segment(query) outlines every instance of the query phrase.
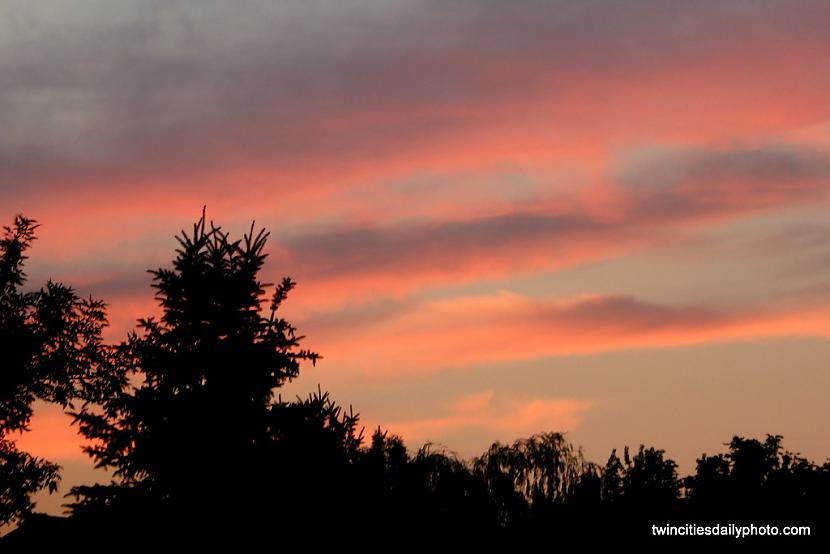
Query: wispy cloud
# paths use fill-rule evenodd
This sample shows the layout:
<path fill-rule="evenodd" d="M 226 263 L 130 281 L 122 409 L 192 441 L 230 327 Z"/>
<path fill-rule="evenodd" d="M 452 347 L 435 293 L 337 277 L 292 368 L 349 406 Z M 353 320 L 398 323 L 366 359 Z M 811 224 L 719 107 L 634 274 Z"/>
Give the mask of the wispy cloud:
<path fill-rule="evenodd" d="M 503 292 L 493 296 L 459 298 L 427 302 L 399 316 L 380 321 L 376 325 L 330 335 L 321 329 L 314 342 L 337 361 L 337 367 L 388 377 L 465 367 L 477 364 L 527 360 L 538 358 L 642 348 L 663 348 L 710 342 L 759 339 L 786 336 L 813 336 L 830 338 L 830 311 L 808 306 L 794 310 L 773 311 L 763 308 L 725 311 L 696 306 L 668 306 L 645 302 L 629 297 L 601 296 L 547 300 Z M 305 328 L 315 331 L 314 321 L 308 321 Z"/>
<path fill-rule="evenodd" d="M 578 427 L 585 413 L 590 410 L 593 404 L 590 400 L 530 397 L 525 398 L 498 397 L 492 389 L 458 398 L 446 408 L 445 414 L 423 419 L 393 420 L 385 423 L 383 427 L 418 445 L 429 441 L 441 443 L 444 438 L 457 434 L 467 433 L 509 441 L 514 438 L 544 431 L 568 432 Z"/>

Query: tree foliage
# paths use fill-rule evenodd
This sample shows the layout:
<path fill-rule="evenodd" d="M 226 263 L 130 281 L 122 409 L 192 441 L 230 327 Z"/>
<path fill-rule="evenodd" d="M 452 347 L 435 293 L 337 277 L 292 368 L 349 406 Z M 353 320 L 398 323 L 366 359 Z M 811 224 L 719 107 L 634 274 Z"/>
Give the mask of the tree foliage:
<path fill-rule="evenodd" d="M 46 486 L 50 492 L 56 492 L 59 480 L 59 466 L 28 454 L 17 449 L 13 441 L 5 439 L 0 439 L 0 525 L 5 525 L 31 512 L 35 505 L 31 499 L 32 495 Z"/>
<path fill-rule="evenodd" d="M 24 268 L 38 225 L 35 221 L 18 215 L 12 226 L 6 226 L 0 242 L 0 351 L 2 358 L 0 369 L 0 523 L 6 523 L 27 514 L 33 506 L 29 496 L 42 488 L 56 489 L 59 475 L 57 466 L 17 450 L 11 434 L 28 431 L 35 401 L 53 402 L 65 408 L 72 406 L 73 401 L 95 402 L 117 387 L 100 369 L 107 361 L 107 351 L 102 342 L 102 331 L 106 324 L 104 303 L 90 298 L 80 299 L 71 287 L 50 280 L 39 290 L 23 291 L 27 278 Z"/>

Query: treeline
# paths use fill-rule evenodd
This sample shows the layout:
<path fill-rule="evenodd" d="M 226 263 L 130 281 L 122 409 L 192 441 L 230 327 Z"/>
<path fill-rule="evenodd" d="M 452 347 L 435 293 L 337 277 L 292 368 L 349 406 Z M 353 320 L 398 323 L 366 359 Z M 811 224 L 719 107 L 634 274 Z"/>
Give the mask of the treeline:
<path fill-rule="evenodd" d="M 188 233 L 182 232 L 172 267 L 151 271 L 162 317 L 142 319 L 124 342 L 110 346 L 101 339 L 106 322 L 105 304 L 95 299 L 80 299 L 71 287 L 50 282 L 38 291 L 24 292 L 26 252 L 35 238 L 36 223 L 19 216 L 0 241 L 0 523 L 21 523 L 0 546 L 75 546 L 95 550 L 122 544 L 151 546 L 166 541 L 205 545 L 217 540 L 250 541 L 300 539 L 315 544 L 399 548 L 401 544 L 458 541 L 466 545 L 524 541 L 549 543 L 611 541 L 624 536 L 651 537 L 651 526 L 669 523 L 759 523 L 811 525 L 816 533 L 827 524 L 824 506 L 830 492 L 830 462 L 820 466 L 784 449 L 779 435 L 760 440 L 734 437 L 723 454 L 699 457 L 694 475 L 680 478 L 676 463 L 655 447 L 612 453 L 604 464 L 591 463 L 559 433 L 542 433 L 509 445 L 497 444 L 468 462 L 430 444 L 411 452 L 398 436 L 378 429 L 365 441 L 357 414 L 342 409 L 323 391 L 289 402 L 274 393 L 299 374 L 302 363 L 316 363 L 319 354 L 301 348 L 302 337 L 279 311 L 295 283 L 286 278 L 275 286 L 259 281 L 268 233 L 254 229 L 237 240 L 202 217 Z M 17 449 L 9 434 L 27 429 L 36 399 L 63 405 L 90 444 L 86 450 L 98 466 L 113 471 L 112 483 L 72 488 L 67 519 L 32 515 L 31 494 L 43 488 L 56 489 L 60 468 Z"/>

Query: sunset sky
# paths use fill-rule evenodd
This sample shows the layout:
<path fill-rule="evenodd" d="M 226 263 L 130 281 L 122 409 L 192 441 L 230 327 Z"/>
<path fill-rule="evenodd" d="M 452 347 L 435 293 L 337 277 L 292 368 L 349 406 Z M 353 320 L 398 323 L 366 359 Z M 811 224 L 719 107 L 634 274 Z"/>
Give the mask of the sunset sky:
<path fill-rule="evenodd" d="M 52 277 L 110 304 L 109 340 L 123 339 L 138 317 L 157 313 L 147 270 L 171 263 L 177 231 L 196 220 L 205 204 L 209 218 L 239 234 L 254 220 L 271 231 L 266 280 L 290 276 L 299 282 L 284 312 L 324 359 L 283 391 L 283 396 L 305 395 L 319 384 L 344 405 L 353 405 L 369 428 L 380 425 L 402 435 L 412 447 L 431 440 L 469 457 L 496 440 L 506 441 L 544 430 L 562 430 L 595 461 L 604 462 L 612 448 L 643 443 L 663 448 L 688 473 L 701 452 L 717 453 L 733 435 L 783 434 L 785 446 L 820 462 L 830 456 L 830 50 L 830 1 L 660 1 L 226 1 L 0 0 L 0 222 L 22 213 L 43 223 L 28 266 L 31 287 Z M 92 471 L 66 416 L 42 406 L 21 446 L 65 465 L 64 487 L 108 476 Z M 55 496 L 39 506 L 55 510 L 62 500 Z"/>

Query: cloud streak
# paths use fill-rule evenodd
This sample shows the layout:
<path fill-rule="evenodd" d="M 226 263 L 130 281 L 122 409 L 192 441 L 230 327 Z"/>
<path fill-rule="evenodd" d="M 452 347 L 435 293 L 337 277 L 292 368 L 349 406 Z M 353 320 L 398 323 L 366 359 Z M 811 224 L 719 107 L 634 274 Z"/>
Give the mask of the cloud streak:
<path fill-rule="evenodd" d="M 710 342 L 760 339 L 785 336 L 808 336 L 830 338 L 830 312 L 819 308 L 775 311 L 752 309 L 725 311 L 696 306 L 666 306 L 620 296 L 599 296 L 546 300 L 503 292 L 497 295 L 427 302 L 405 313 L 378 321 L 376 325 L 328 334 L 325 328 L 316 328 L 313 319 L 304 323 L 316 342 L 341 368 L 378 376 L 394 376 L 468 367 L 474 365 L 645 348 L 665 348 Z"/>
<path fill-rule="evenodd" d="M 384 425 L 389 431 L 400 435 L 406 440 L 416 444 L 431 442 L 441 443 L 443 438 L 460 434 L 484 434 L 498 440 L 510 440 L 519 436 L 527 436 L 536 432 L 556 430 L 562 432 L 572 431 L 578 427 L 585 414 L 593 405 L 592 401 L 581 399 L 534 398 L 498 398 L 492 389 L 459 397 L 446 408 L 446 413 L 437 417 L 420 419 L 394 420 Z"/>

